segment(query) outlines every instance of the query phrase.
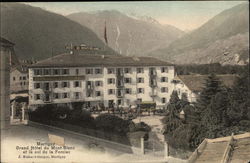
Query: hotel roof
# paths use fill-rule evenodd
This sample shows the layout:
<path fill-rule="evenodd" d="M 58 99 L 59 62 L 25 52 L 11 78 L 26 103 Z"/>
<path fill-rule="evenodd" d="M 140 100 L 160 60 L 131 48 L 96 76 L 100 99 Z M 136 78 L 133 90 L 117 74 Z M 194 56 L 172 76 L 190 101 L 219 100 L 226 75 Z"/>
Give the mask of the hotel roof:
<path fill-rule="evenodd" d="M 62 54 L 37 62 L 37 63 L 30 66 L 32 68 L 36 68 L 57 67 L 88 67 L 105 66 L 109 67 L 122 66 L 172 66 L 173 64 L 151 57 L 135 57 L 112 55 L 106 55 L 86 54 Z"/>

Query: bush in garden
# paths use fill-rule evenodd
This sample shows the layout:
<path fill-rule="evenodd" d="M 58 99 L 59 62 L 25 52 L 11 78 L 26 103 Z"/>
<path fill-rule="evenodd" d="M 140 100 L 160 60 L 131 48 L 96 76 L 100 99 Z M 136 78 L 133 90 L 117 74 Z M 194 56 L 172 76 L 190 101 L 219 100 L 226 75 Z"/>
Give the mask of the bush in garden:
<path fill-rule="evenodd" d="M 102 130 L 105 132 L 111 132 L 122 135 L 127 135 L 125 134 L 129 131 L 129 127 L 130 121 L 126 120 L 123 119 L 114 115 L 106 114 L 101 114 L 103 115 L 99 115 L 95 120 L 95 122 L 97 129 Z"/>

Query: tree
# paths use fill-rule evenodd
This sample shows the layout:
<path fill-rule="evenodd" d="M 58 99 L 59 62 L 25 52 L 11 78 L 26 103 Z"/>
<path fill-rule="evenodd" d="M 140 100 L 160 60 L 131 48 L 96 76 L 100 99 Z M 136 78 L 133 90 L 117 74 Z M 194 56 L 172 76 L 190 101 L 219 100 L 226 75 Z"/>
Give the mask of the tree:
<path fill-rule="evenodd" d="M 177 104 L 177 101 L 178 103 L 180 99 L 179 99 L 177 91 L 173 91 L 170 97 L 169 103 L 172 104 Z"/>
<path fill-rule="evenodd" d="M 230 124 L 232 126 L 236 126 L 240 129 L 238 130 L 246 131 L 250 131 L 250 121 L 250 101 L 249 97 L 250 93 L 249 86 L 249 73 L 248 69 L 245 69 L 245 70 L 237 79 L 235 84 L 230 93 L 229 99 L 230 105 L 228 109 L 227 110 L 227 114 L 229 118 Z"/>
<path fill-rule="evenodd" d="M 164 133 L 165 137 L 168 141 L 172 141 L 173 132 L 179 127 L 182 125 L 182 121 L 179 116 L 180 110 L 180 100 L 176 91 L 173 91 L 170 98 L 169 103 L 167 107 L 167 114 L 162 120 L 162 121 L 164 125 Z"/>
<path fill-rule="evenodd" d="M 215 74 L 210 74 L 206 80 L 205 81 L 204 86 L 199 98 L 196 103 L 197 111 L 201 114 L 200 117 L 203 117 L 206 113 L 206 109 L 209 105 L 211 101 L 211 100 L 217 93 L 221 91 L 221 83 L 218 78 L 217 78 Z"/>

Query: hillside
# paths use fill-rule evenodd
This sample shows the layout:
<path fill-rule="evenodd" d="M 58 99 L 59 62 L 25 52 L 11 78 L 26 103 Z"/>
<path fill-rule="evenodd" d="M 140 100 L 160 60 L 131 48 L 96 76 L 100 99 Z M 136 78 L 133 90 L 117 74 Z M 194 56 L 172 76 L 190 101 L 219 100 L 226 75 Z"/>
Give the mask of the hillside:
<path fill-rule="evenodd" d="M 106 11 L 100 11 L 88 13 L 84 12 L 71 14 L 67 17 L 93 30 L 97 34 L 100 39 L 104 40 L 104 34 L 105 20 L 106 22 L 107 34 L 109 46 L 116 51 L 125 55 L 143 55 L 156 49 L 165 47 L 172 42 L 184 34 L 184 32 L 178 29 L 173 26 L 167 25 L 162 25 L 154 19 L 146 16 L 142 17 L 129 16 L 115 10 L 109 10 L 111 11 L 104 10 Z"/>
<path fill-rule="evenodd" d="M 150 53 L 151 56 L 162 57 L 169 60 L 173 61 L 176 63 L 212 63 L 219 62 L 223 64 L 243 64 L 248 61 L 249 47 L 248 43 L 249 39 L 249 17 L 248 4 L 244 3 L 222 12 L 211 19 L 206 23 L 199 28 L 186 35 L 170 44 L 167 48 L 160 49 Z"/>
<path fill-rule="evenodd" d="M 49 12 L 37 7 L 33 7 L 19 3 L 1 3 L 1 36 L 15 43 L 15 47 L 16 55 L 21 59 L 30 59 L 32 58 L 40 60 L 41 59 L 47 58 L 60 53 L 65 52 L 65 45 L 69 45 L 70 43 L 78 45 L 83 44 L 104 48 L 105 44 L 96 36 L 96 34 L 89 29 L 63 16 L 53 13 Z M 114 53 L 114 51 L 107 47 L 106 48 L 108 54 Z"/>

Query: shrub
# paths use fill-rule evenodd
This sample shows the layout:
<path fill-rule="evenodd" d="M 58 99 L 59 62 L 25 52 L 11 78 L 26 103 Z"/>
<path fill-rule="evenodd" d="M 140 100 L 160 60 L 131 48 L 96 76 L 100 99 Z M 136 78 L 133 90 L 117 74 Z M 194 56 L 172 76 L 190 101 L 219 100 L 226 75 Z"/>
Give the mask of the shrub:
<path fill-rule="evenodd" d="M 145 123 L 143 122 L 139 122 L 141 123 L 130 123 L 129 127 L 129 131 L 132 132 L 142 131 L 149 132 L 151 131 L 151 127 Z"/>
<path fill-rule="evenodd" d="M 92 128 L 94 128 L 95 124 L 94 126 L 94 119 L 91 115 L 91 113 L 85 110 L 75 109 L 73 110 L 71 110 L 66 120 L 68 123 L 76 125 L 83 127 Z"/>
<path fill-rule="evenodd" d="M 130 121 L 126 120 L 124 120 L 121 118 L 114 115 L 106 114 L 101 114 L 103 115 L 99 115 L 95 120 L 95 122 L 97 129 L 103 130 L 105 132 L 111 132 L 116 133 L 121 135 L 125 135 L 129 130 L 129 127 Z"/>
<path fill-rule="evenodd" d="M 48 124 L 51 119 L 53 119 L 54 114 L 53 113 L 54 106 L 52 105 L 42 105 L 44 106 L 39 106 L 36 110 L 32 111 L 29 112 L 29 116 L 30 120 L 38 122 L 43 122 L 47 124 Z"/>

